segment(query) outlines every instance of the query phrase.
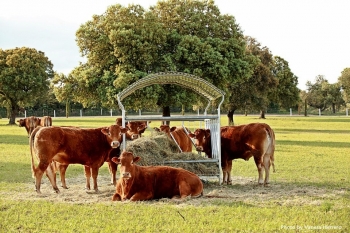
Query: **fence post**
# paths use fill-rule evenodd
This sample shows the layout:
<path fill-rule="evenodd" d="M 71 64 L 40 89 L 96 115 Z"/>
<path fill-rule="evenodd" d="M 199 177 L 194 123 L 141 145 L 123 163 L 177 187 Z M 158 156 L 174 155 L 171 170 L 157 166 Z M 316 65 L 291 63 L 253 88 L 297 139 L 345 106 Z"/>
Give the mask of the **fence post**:
<path fill-rule="evenodd" d="M 112 108 L 110 111 L 110 116 L 112 117 L 113 116 L 112 113 Z"/>
<path fill-rule="evenodd" d="M 101 109 L 101 117 L 102 115 L 102 107 Z"/>
<path fill-rule="evenodd" d="M 54 109 L 54 117 L 56 117 L 56 113 Z"/>
<path fill-rule="evenodd" d="M 80 111 L 80 117 L 82 117 L 82 108 Z"/>
<path fill-rule="evenodd" d="M 290 108 L 290 116 L 292 116 L 292 108 Z"/>
<path fill-rule="evenodd" d="M 346 108 L 346 116 L 348 116 L 348 108 Z"/>
<path fill-rule="evenodd" d="M 26 119 L 26 111 L 25 109 L 24 116 Z"/>
<path fill-rule="evenodd" d="M 321 109 L 319 107 L 319 116 L 321 116 Z"/>

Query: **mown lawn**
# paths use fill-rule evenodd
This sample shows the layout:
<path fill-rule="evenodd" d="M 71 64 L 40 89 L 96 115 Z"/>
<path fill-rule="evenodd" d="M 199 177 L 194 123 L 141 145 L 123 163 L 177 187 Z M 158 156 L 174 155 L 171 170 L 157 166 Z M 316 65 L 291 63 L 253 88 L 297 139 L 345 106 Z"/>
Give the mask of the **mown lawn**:
<path fill-rule="evenodd" d="M 61 189 L 61 194 L 55 194 L 50 190 L 47 177 L 43 179 L 47 187 L 40 196 L 35 193 L 33 179 L 31 175 L 28 140 L 25 129 L 17 126 L 7 126 L 8 119 L 0 119 L 0 232 L 210 232 L 350 232 L 350 117 L 323 117 L 271 116 L 267 115 L 267 120 L 259 119 L 255 116 L 235 116 L 235 123 L 264 122 L 268 124 L 274 129 L 276 136 L 276 148 L 275 157 L 276 173 L 271 173 L 271 186 L 261 187 L 257 185 L 257 173 L 253 159 L 249 161 L 238 160 L 234 162 L 232 173 L 234 177 L 233 186 L 219 186 L 215 181 L 205 185 L 205 194 L 216 193 L 216 198 L 205 197 L 178 202 L 167 200 L 134 203 L 126 202 L 111 202 L 110 199 L 113 194 L 113 187 L 108 187 L 109 176 L 106 164 L 100 169 L 99 182 L 102 192 L 98 194 L 85 192 L 83 183 L 79 183 L 83 178 L 83 170 L 81 165 L 70 165 L 67 171 L 67 182 L 70 187 L 68 191 Z M 116 117 L 77 117 L 73 118 L 53 118 L 53 125 L 89 127 L 107 126 L 115 122 Z M 192 121 L 185 124 L 192 130 L 198 126 Z M 159 127 L 160 122 L 152 122 L 150 128 Z M 221 124 L 228 122 L 224 116 Z"/>

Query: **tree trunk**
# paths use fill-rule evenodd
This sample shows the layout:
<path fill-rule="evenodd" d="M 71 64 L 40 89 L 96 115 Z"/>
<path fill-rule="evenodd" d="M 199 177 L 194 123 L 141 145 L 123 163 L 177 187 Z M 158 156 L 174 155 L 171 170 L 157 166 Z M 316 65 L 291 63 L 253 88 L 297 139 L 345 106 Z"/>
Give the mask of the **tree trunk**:
<path fill-rule="evenodd" d="M 16 106 L 15 107 L 13 103 L 10 109 L 9 107 L 10 111 L 9 124 L 10 125 L 14 125 L 16 124 L 15 120 L 17 115 L 18 115 L 19 110 Z"/>
<path fill-rule="evenodd" d="M 163 117 L 170 117 L 170 107 L 168 106 L 164 106 L 163 109 Z M 166 121 L 165 124 L 168 125 L 170 124 L 170 121 Z"/>
<path fill-rule="evenodd" d="M 266 119 L 265 116 L 265 110 L 261 110 L 260 113 L 260 117 L 258 118 L 262 119 Z"/>
<path fill-rule="evenodd" d="M 332 103 L 332 111 L 334 115 L 336 111 L 335 110 L 335 105 L 336 104 Z"/>
<path fill-rule="evenodd" d="M 70 109 L 71 111 L 70 106 L 70 101 L 68 100 L 66 100 L 66 117 L 67 119 L 70 115 Z"/>
<path fill-rule="evenodd" d="M 304 116 L 307 116 L 307 102 L 305 98 L 304 107 Z"/>
<path fill-rule="evenodd" d="M 227 114 L 228 120 L 228 125 L 234 125 L 234 121 L 233 117 L 234 113 L 234 110 L 229 110 Z"/>

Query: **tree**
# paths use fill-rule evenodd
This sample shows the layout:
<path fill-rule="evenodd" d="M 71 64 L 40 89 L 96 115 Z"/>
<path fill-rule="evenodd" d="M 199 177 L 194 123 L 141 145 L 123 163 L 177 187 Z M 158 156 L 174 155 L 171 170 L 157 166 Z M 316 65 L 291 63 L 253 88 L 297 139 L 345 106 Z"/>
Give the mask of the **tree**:
<path fill-rule="evenodd" d="M 346 68 L 341 72 L 341 75 L 338 79 L 338 81 L 340 85 L 343 92 L 343 96 L 344 100 L 346 103 L 350 103 L 350 68 Z"/>
<path fill-rule="evenodd" d="M 309 80 L 306 84 L 308 90 L 307 99 L 307 103 L 311 106 L 319 109 L 322 111 L 330 107 L 332 108 L 333 113 L 335 113 L 335 108 L 340 106 L 344 104 L 344 100 L 342 98 L 339 84 L 329 84 L 328 80 L 325 79 L 323 75 L 318 75 L 316 78 L 315 82 L 313 85 Z"/>
<path fill-rule="evenodd" d="M 291 107 L 296 106 L 300 100 L 300 91 L 297 87 L 298 83 L 298 79 L 291 71 L 289 67 L 288 62 L 279 56 L 275 56 L 274 59 L 273 67 L 272 71 L 274 76 L 278 82 L 277 86 L 274 91 L 273 96 L 274 97 L 273 101 L 277 103 L 281 107 L 287 109 Z"/>
<path fill-rule="evenodd" d="M 41 98 L 48 93 L 50 80 L 53 76 L 53 66 L 50 60 L 46 57 L 44 53 L 32 48 L 23 47 L 14 49 L 4 50 L 0 49 L 0 96 L 5 99 L 8 105 L 8 109 L 10 109 L 10 115 L 9 124 L 15 124 L 15 119 L 21 108 L 35 105 L 37 102 L 41 102 Z"/>
<path fill-rule="evenodd" d="M 150 73 L 177 71 L 193 74 L 203 78 L 230 94 L 229 89 L 231 84 L 249 76 L 251 68 L 250 61 L 246 54 L 244 37 L 233 16 L 221 15 L 218 8 L 213 1 L 193 1 L 169 0 L 159 2 L 147 11 L 138 5 L 131 5 L 124 7 L 117 5 L 109 7 L 103 15 L 94 16 L 92 20 L 81 26 L 77 33 L 77 41 L 81 51 L 88 59 L 80 71 L 83 75 L 78 75 L 79 81 L 88 84 L 88 88 L 105 103 L 116 104 L 115 97 L 117 93 L 136 81 Z M 162 106 L 164 116 L 170 115 L 169 106 L 171 105 L 188 107 L 195 104 L 199 106 L 198 102 L 200 98 L 192 92 L 176 86 L 166 85 L 154 85 L 135 92 L 134 94 L 125 100 L 125 106 L 135 109 L 145 106 L 149 107 Z"/>

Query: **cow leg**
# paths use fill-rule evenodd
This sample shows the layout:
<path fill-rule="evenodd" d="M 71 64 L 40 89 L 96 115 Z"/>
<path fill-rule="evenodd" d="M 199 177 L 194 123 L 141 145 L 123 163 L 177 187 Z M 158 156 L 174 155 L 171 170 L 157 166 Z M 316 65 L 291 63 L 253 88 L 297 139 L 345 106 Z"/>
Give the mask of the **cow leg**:
<path fill-rule="evenodd" d="M 226 168 L 227 176 L 227 182 L 228 186 L 230 183 L 232 186 L 231 170 L 232 172 L 232 160 L 229 160 L 227 163 L 227 170 Z"/>
<path fill-rule="evenodd" d="M 50 163 L 47 168 L 46 171 L 46 175 L 50 181 L 52 185 L 52 186 L 56 193 L 60 193 L 60 192 L 57 186 L 56 177 L 55 169 L 53 163 Z"/>
<path fill-rule="evenodd" d="M 38 167 L 33 169 L 33 176 L 35 179 L 35 184 L 36 192 L 39 194 L 41 194 L 40 188 L 41 184 L 42 177 L 44 173 L 44 170 L 45 172 L 48 165 L 42 164 L 39 163 Z"/>
<path fill-rule="evenodd" d="M 59 164 L 58 167 L 60 174 L 61 182 L 62 186 L 64 189 L 68 189 L 67 185 L 66 187 L 65 176 L 66 170 L 68 166 L 69 165 Z"/>
<path fill-rule="evenodd" d="M 265 174 L 265 178 L 264 185 L 268 185 L 269 183 L 269 173 L 271 164 L 270 157 L 270 156 L 265 155 L 264 158 L 264 162 Z"/>
<path fill-rule="evenodd" d="M 100 191 L 98 190 L 97 179 L 99 167 L 94 167 L 96 166 L 92 167 L 91 168 L 91 172 L 93 180 L 94 188 L 95 192 L 96 192 Z"/>
<path fill-rule="evenodd" d="M 153 193 L 151 192 L 144 191 L 142 192 L 138 192 L 133 195 L 130 199 L 130 201 L 141 201 L 153 199 Z"/>
<path fill-rule="evenodd" d="M 88 166 L 84 165 L 84 172 L 86 179 L 86 184 L 85 188 L 86 190 L 90 190 L 90 182 L 91 172 L 91 168 Z"/>
<path fill-rule="evenodd" d="M 259 176 L 258 183 L 262 185 L 263 183 L 264 185 L 263 175 L 263 171 L 264 167 L 261 165 L 263 164 L 262 157 L 260 156 L 254 156 L 255 164 L 256 164 Z"/>
<path fill-rule="evenodd" d="M 108 165 L 109 171 L 111 175 L 111 185 L 112 183 L 115 187 L 116 183 L 116 174 L 118 166 L 119 165 L 113 162 L 108 162 Z"/>

